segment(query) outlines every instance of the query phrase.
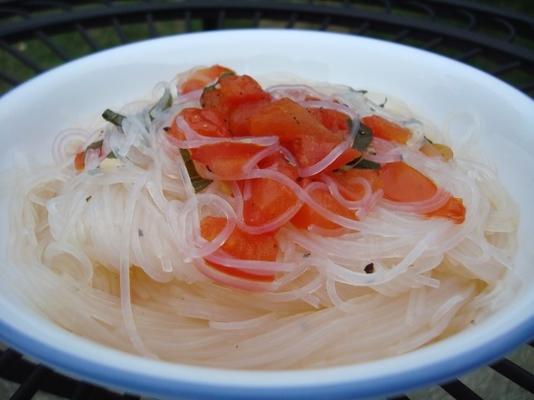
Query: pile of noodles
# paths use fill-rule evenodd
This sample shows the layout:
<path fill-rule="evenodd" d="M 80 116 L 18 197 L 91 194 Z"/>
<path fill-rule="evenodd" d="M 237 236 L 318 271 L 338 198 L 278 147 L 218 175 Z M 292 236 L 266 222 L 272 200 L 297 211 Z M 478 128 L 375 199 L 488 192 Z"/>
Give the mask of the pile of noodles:
<path fill-rule="evenodd" d="M 406 145 L 394 146 L 374 138 L 372 160 L 382 163 L 401 159 L 434 180 L 439 187 L 462 199 L 467 211 L 464 224 L 455 224 L 444 218 L 427 219 L 418 215 L 436 204 L 393 204 L 368 190 L 360 204 L 347 204 L 359 213 L 359 221 L 327 215 L 345 229 L 340 236 L 324 236 L 320 230 L 299 230 L 286 223 L 276 236 L 281 253 L 274 263 L 245 262 L 247 269 L 278 271 L 274 282 L 247 282 L 207 267 L 204 257 L 224 263 L 217 249 L 236 225 L 245 229 L 238 191 L 229 190 L 216 182 L 200 193 L 195 193 L 176 144 L 168 140 L 165 130 L 183 107 L 199 106 L 200 91 L 177 95 L 176 81 L 156 86 L 152 100 L 133 103 L 120 110 L 126 117 L 121 128 L 106 123 L 104 130 L 85 135 L 73 130 L 58 137 L 53 148 L 55 165 L 27 165 L 10 174 L 10 185 L 3 187 L 11 199 L 10 258 L 17 267 L 0 266 L 2 290 L 71 332 L 125 351 L 184 363 L 229 368 L 271 369 L 320 367 L 366 361 L 407 352 L 465 329 L 501 305 L 513 289 L 506 277 L 514 254 L 517 209 L 498 182 L 495 173 L 472 155 L 473 143 L 466 140 L 449 163 L 417 151 L 425 137 L 448 145 L 450 140 L 390 101 L 379 107 L 366 93 L 341 86 L 276 85 L 266 89 L 276 98 L 287 96 L 308 107 L 333 107 L 356 119 L 374 112 L 411 129 L 414 135 Z M 101 138 L 118 158 L 103 160 L 88 151 L 85 171 L 77 174 L 72 165 L 74 152 Z M 203 215 L 226 216 L 228 225 L 211 244 L 199 235 L 199 222 Z M 169 109 L 153 107 L 163 90 L 170 90 L 174 101 Z M 251 166 L 246 173 L 249 178 L 260 177 L 281 178 Z M 332 181 L 316 182 L 335 192 Z M 298 199 L 305 203 L 310 199 L 303 190 Z M 372 262 L 372 272 L 365 268 Z"/>

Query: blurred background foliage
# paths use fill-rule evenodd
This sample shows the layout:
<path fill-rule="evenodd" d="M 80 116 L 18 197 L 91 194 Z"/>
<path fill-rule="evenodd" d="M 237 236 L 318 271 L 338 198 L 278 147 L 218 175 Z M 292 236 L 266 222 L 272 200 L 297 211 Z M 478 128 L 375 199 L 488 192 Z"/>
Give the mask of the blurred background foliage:
<path fill-rule="evenodd" d="M 8 90 L 15 85 L 28 79 L 37 73 L 98 50 L 144 39 L 153 36 L 148 23 L 144 20 L 125 23 L 121 22 L 119 28 L 114 20 L 104 27 L 94 26 L 86 30 L 91 39 L 92 45 L 73 27 L 68 33 L 42 32 L 48 36 L 49 45 L 43 45 L 42 37 L 37 33 L 31 37 L 11 43 L 6 48 L 6 43 L 0 40 L 0 78 L 0 94 Z M 157 20 L 153 25 L 159 36 L 168 35 L 188 31 L 199 31 L 205 29 L 206 20 L 193 15 L 187 23 L 183 17 Z M 534 0 L 469 0 L 480 5 L 497 7 L 524 15 L 534 16 Z M 420 35 L 408 35 L 400 41 L 395 38 L 396 33 L 373 25 L 361 35 L 388 40 L 395 40 L 408 45 L 421 46 L 428 39 Z M 469 58 L 468 63 L 490 72 L 504 61 L 477 55 Z M 371 12 L 383 12 L 384 8 L 383 1 L 377 0 L 350 0 L 351 4 Z M 392 13 L 406 18 L 423 19 L 425 15 L 414 13 L 401 6 L 405 0 L 393 1 Z M 252 23 L 251 18 L 236 18 L 227 16 L 224 23 L 224 29 L 250 27 Z M 463 50 L 461 46 L 449 46 L 442 44 L 431 50 L 456 58 Z M 531 81 L 533 76 L 522 71 L 515 70 L 503 78 L 513 83 Z M 499 32 L 497 27 L 482 24 L 476 27 L 477 32 L 499 38 L 505 38 L 505 33 Z M 71 8 L 77 11 L 89 10 L 99 4 L 101 8 L 104 1 L 69 2 Z M 461 21 L 450 16 L 440 17 L 436 21 L 449 26 L 468 29 Z M 534 51 L 534 35 L 518 36 L 514 42 Z M 284 28 L 288 21 L 262 18 L 259 27 L 276 27 Z M 295 21 L 293 28 L 312 29 L 321 29 L 320 21 L 315 24 L 308 21 Z M 331 23 L 328 31 L 349 33 L 354 31 L 345 25 Z M 343 4 L 343 0 L 316 0 L 312 3 L 329 7 Z M 23 17 L 9 16 L 3 19 L 0 13 L 0 26 L 10 23 L 23 22 Z M 59 13 L 55 10 L 43 10 L 32 14 L 44 18 L 46 14 Z M 107 1 L 107 3 L 121 6 L 127 3 L 137 3 L 133 0 Z M 310 0 L 283 0 L 278 2 L 309 4 Z M 31 59 L 33 67 L 21 62 L 21 58 Z M 4 2 L 0 0 L 0 6 L 9 3 L 16 6 L 17 2 Z"/>

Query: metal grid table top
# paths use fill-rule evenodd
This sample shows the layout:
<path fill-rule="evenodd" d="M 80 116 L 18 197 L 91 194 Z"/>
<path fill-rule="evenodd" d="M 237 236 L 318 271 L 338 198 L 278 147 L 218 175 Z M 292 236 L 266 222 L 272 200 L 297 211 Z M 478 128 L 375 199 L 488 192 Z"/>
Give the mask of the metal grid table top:
<path fill-rule="evenodd" d="M 382 39 L 414 46 L 447 56 L 472 65 L 504 80 L 530 96 L 534 96 L 534 18 L 482 4 L 453 0 L 365 0 L 265 1 L 243 0 L 223 1 L 209 0 L 155 1 L 83 1 L 73 2 L 45 0 L 0 2 L 0 94 L 53 67 L 99 50 L 144 39 L 188 32 L 235 28 L 267 28 L 310 29 L 344 33 Z M 33 363 L 11 349 L 0 350 L 0 378 L 18 384 L 10 398 L 14 400 L 31 399 L 39 391 L 71 399 L 131 399 L 137 396 L 120 394 L 63 376 L 42 365 Z M 522 390 L 513 393 L 516 398 L 534 398 L 534 375 L 508 359 L 504 359 L 491 365 L 491 369 L 515 383 Z M 458 399 L 482 399 L 478 394 L 458 379 L 440 386 L 451 396 Z M 532 344 L 524 346 L 525 351 L 532 352 Z M 412 397 L 401 396 L 396 399 L 407 399 Z"/>

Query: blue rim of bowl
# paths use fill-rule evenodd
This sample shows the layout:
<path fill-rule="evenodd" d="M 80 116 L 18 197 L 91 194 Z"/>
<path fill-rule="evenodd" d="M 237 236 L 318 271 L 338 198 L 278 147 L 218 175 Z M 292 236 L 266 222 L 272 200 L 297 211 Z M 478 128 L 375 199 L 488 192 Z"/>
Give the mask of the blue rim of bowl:
<path fill-rule="evenodd" d="M 413 389 L 421 386 L 444 382 L 470 370 L 493 361 L 534 337 L 534 316 L 519 325 L 510 332 L 505 333 L 492 341 L 471 349 L 456 356 L 436 363 L 431 368 L 419 367 L 414 370 L 386 375 L 362 381 L 348 379 L 340 382 L 306 386 L 302 385 L 294 386 L 287 385 L 273 386 L 242 386 L 230 383 L 226 385 L 202 384 L 185 380 L 152 377 L 139 373 L 131 373 L 115 367 L 106 366 L 105 362 L 97 363 L 60 350 L 50 345 L 41 343 L 0 320 L 0 339 L 16 349 L 46 365 L 66 371 L 76 376 L 86 378 L 92 382 L 122 389 L 129 392 L 174 399 L 177 396 L 189 396 L 201 399 L 267 399 L 274 398 L 297 399 L 314 399 L 323 398 L 336 399 L 391 395 Z M 292 373 L 289 371 L 283 371 L 279 373 Z"/>
<path fill-rule="evenodd" d="M 73 376 L 87 380 L 93 383 L 134 393 L 165 398 L 175 398 L 179 396 L 193 397 L 199 399 L 269 399 L 273 398 L 296 399 L 317 399 L 321 398 L 336 399 L 383 396 L 401 393 L 422 386 L 445 382 L 479 366 L 485 365 L 501 357 L 518 346 L 534 338 L 534 315 L 489 342 L 484 342 L 452 357 L 443 359 L 429 367 L 425 365 L 403 372 L 386 374 L 364 380 L 347 377 L 332 382 L 289 385 L 272 383 L 253 385 L 240 385 L 239 382 L 225 384 L 201 383 L 179 378 L 160 378 L 137 372 L 126 371 L 116 366 L 107 366 L 104 361 L 96 362 L 68 352 L 52 345 L 43 343 L 16 329 L 4 321 L 0 320 L 0 340 L 24 354 L 46 365 Z M 405 45 L 368 38 L 357 38 L 365 40 L 385 43 L 423 53 L 455 63 L 490 78 L 511 90 L 524 99 L 530 99 L 511 85 L 469 65 L 429 51 Z M 150 39 L 114 48 L 104 50 L 70 62 L 68 64 L 78 63 L 89 57 L 150 41 Z M 9 94 L 16 92 L 28 83 L 43 76 L 39 75 L 29 80 L 25 84 L 11 90 Z M 216 32 L 191 33 L 191 35 L 211 35 Z M 214 368 L 190 366 L 192 368 L 216 371 Z M 320 32 L 324 35 L 345 35 L 331 32 Z M 273 373 L 289 374 L 293 371 L 273 371 Z M 54 68 L 46 73 L 62 68 L 65 64 Z M 321 369 L 343 368 L 348 366 L 341 366 Z M 227 30 L 228 34 L 240 30 Z M 303 31 L 309 33 L 320 33 L 313 31 Z M 298 35 L 302 31 L 292 31 Z M 155 39 L 166 40 L 170 37 Z M 189 367 L 180 363 L 180 367 Z"/>

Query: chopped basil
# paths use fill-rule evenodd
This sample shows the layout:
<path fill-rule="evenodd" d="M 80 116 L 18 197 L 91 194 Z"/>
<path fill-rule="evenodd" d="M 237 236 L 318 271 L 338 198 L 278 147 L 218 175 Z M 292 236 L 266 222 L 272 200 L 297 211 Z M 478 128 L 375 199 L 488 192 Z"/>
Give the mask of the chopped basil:
<path fill-rule="evenodd" d="M 149 116 L 151 121 L 156 117 L 152 116 L 154 111 L 158 111 L 160 112 L 165 110 L 171 107 L 172 105 L 172 96 L 168 88 L 165 88 L 165 90 L 161 98 L 155 103 L 153 107 L 150 108 L 149 112 Z"/>
<path fill-rule="evenodd" d="M 101 149 L 103 144 L 103 139 L 96 141 L 87 146 L 86 150 L 89 149 Z"/>
<path fill-rule="evenodd" d="M 368 90 L 362 89 L 355 89 L 351 87 L 348 87 L 348 89 L 350 92 L 357 93 L 364 95 L 366 95 L 368 92 Z"/>
<path fill-rule="evenodd" d="M 364 159 L 363 157 L 360 157 L 348 163 L 342 167 L 337 170 L 340 171 L 346 171 L 352 169 L 371 169 L 375 170 L 380 168 L 380 164 L 374 162 L 369 160 Z"/>
<path fill-rule="evenodd" d="M 352 147 L 358 151 L 363 152 L 367 149 L 371 142 L 373 137 L 372 130 L 363 123 L 359 123 L 358 130 L 354 136 L 354 141 Z M 353 129 L 357 129 L 353 121 L 350 118 L 348 121 L 350 135 L 354 135 Z"/>
<path fill-rule="evenodd" d="M 121 126 L 125 118 L 126 117 L 109 109 L 107 109 L 102 113 L 102 117 L 107 121 L 119 127 Z"/>
<path fill-rule="evenodd" d="M 213 181 L 206 179 L 202 178 L 198 173 L 191 158 L 189 151 L 185 149 L 180 149 L 180 154 L 181 154 L 192 183 L 193 187 L 197 193 L 207 187 Z"/>

